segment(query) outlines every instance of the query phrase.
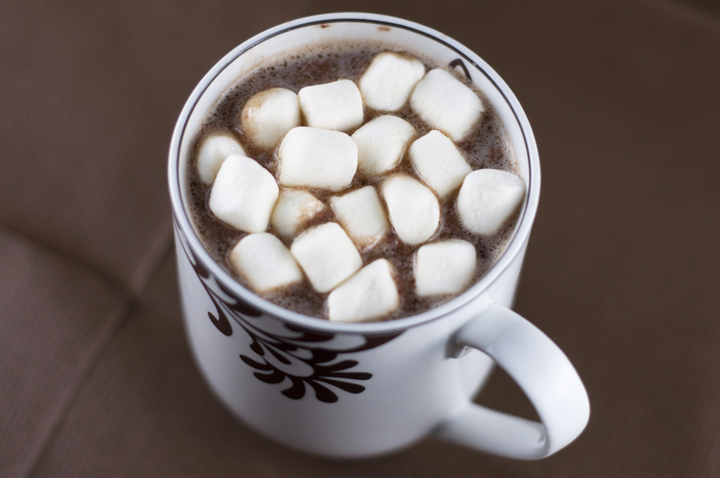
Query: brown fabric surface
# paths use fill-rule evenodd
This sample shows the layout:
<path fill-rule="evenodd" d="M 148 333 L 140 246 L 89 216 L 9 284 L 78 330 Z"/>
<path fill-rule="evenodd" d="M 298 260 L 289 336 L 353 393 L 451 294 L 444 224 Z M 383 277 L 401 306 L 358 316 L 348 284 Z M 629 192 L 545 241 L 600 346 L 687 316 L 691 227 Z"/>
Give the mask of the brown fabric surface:
<path fill-rule="evenodd" d="M 0 7 L 0 139 L 4 147 L 0 180 L 0 227 L 0 248 L 5 258 L 0 270 L 0 476 L 271 476 L 326 476 L 641 477 L 720 477 L 720 298 L 720 188 L 720 116 L 720 22 L 714 2 L 704 0 L 577 2 L 484 1 L 420 2 L 271 0 L 264 2 L 133 0 L 105 4 L 35 0 Z M 501 74 L 524 106 L 538 139 L 543 175 L 540 207 L 525 263 L 516 309 L 544 330 L 567 354 L 586 383 L 592 406 L 590 424 L 582 436 L 561 453 L 540 462 L 513 462 L 430 440 L 404 452 L 376 460 L 349 462 L 323 460 L 284 450 L 256 436 L 226 412 L 204 384 L 192 362 L 180 321 L 170 245 L 170 216 L 164 175 L 167 146 L 175 119 L 191 89 L 216 60 L 245 39 L 280 22 L 315 13 L 342 11 L 373 11 L 404 17 L 445 32 L 473 49 Z M 533 416 L 526 399 L 505 375 L 497 372 L 477 401 L 502 410 Z M 139 303 L 104 347 L 134 296 Z"/>
<path fill-rule="evenodd" d="M 170 228 L 164 160 L 174 120 L 182 105 L 180 97 L 188 91 L 187 87 L 173 97 L 172 93 L 179 86 L 172 82 L 172 72 L 161 74 L 169 59 L 160 52 L 171 48 L 157 44 L 156 50 L 147 47 L 154 40 L 151 21 L 154 15 L 146 16 L 113 2 L 116 11 L 108 10 L 105 3 L 85 2 L 62 3 L 34 0 L 0 15 L 0 42 L 3 46 L 0 88 L 3 93 L 3 111 L 0 122 L 3 138 L 3 173 L 0 177 L 0 222 L 107 275 L 129 289 L 139 291 L 169 242 Z"/>
<path fill-rule="evenodd" d="M 714 15 L 716 20 L 720 14 L 720 1 L 716 0 L 676 0 L 675 3 L 677 3 L 680 8 L 690 8 L 691 10 L 695 10 L 702 14 L 707 14 Z"/>
<path fill-rule="evenodd" d="M 0 246 L 3 256 L 0 269 L 0 477 L 27 476 L 75 395 L 78 387 L 108 341 L 127 309 L 127 300 L 93 274 L 70 261 L 29 243 L 22 238 L 0 229 Z"/>

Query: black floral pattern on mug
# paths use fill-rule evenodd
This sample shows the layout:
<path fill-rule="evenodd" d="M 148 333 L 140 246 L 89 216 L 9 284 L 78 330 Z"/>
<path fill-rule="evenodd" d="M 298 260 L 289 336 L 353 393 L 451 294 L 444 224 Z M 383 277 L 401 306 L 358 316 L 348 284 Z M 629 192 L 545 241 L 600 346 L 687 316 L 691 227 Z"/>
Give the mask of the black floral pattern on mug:
<path fill-rule="evenodd" d="M 304 398 L 308 388 L 312 389 L 317 400 L 327 403 L 339 401 L 337 390 L 353 394 L 362 393 L 366 387 L 358 383 L 373 378 L 371 373 L 354 370 L 360 363 L 356 360 L 342 360 L 342 355 L 369 350 L 380 346 L 398 336 L 402 332 L 380 335 L 353 335 L 354 343 L 342 343 L 339 335 L 307 330 L 283 322 L 280 330 L 270 331 L 261 326 L 264 314 L 237 297 L 225 286 L 214 278 L 209 270 L 202 263 L 188 244 L 185 236 L 175 223 L 175 227 L 185 254 L 215 308 L 215 313 L 208 311 L 208 317 L 219 332 L 226 336 L 233 336 L 233 329 L 230 320 L 237 324 L 251 339 L 250 349 L 258 358 L 243 354 L 238 355 L 243 363 L 255 369 L 254 376 L 262 382 L 273 385 L 289 382 L 289 387 L 282 389 L 281 393 L 288 398 L 296 400 Z"/>
<path fill-rule="evenodd" d="M 287 329 L 297 332 L 297 336 L 291 338 L 263 333 L 259 334 L 252 330 L 245 329 L 252 339 L 251 350 L 259 356 L 261 361 L 255 360 L 245 355 L 240 355 L 243 362 L 257 370 L 253 376 L 268 384 L 279 384 L 288 379 L 291 387 L 283 389 L 281 393 L 290 399 L 300 399 L 304 397 L 308 387 L 313 389 L 317 400 L 327 403 L 337 402 L 338 397 L 333 388 L 352 394 L 362 393 L 366 387 L 355 382 L 369 380 L 373 374 L 351 370 L 360 364 L 355 360 L 344 360 L 336 361 L 341 355 L 368 350 L 379 346 L 395 338 L 399 333 L 377 336 L 362 336 L 364 343 L 357 346 L 342 348 L 338 350 L 320 347 L 307 348 L 306 344 L 326 343 L 337 337 L 333 334 L 323 334 L 305 331 L 286 324 Z"/>

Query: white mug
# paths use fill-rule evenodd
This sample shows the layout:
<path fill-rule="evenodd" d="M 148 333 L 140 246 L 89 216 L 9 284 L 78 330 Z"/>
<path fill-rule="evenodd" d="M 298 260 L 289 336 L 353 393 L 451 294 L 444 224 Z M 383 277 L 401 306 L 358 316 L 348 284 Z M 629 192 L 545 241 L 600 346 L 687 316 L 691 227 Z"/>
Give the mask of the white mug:
<path fill-rule="evenodd" d="M 334 457 L 357 457 L 377 455 L 401 449 L 429 435 L 491 453 L 519 459 L 541 459 L 563 448 L 580 434 L 589 419 L 589 400 L 580 379 L 564 353 L 534 325 L 510 310 L 539 198 L 540 174 L 537 147 L 527 119 L 514 95 L 500 77 L 471 50 L 435 30 L 401 19 L 373 14 L 343 13 L 308 17 L 277 26 L 246 41 L 218 62 L 196 87 L 182 111 L 173 134 L 169 157 L 169 185 L 175 222 L 177 263 L 187 337 L 201 372 L 220 400 L 241 420 L 260 433 L 284 445 L 307 452 Z M 334 323 L 286 310 L 251 293 L 216 264 L 202 245 L 189 217 L 186 170 L 190 146 L 212 106 L 233 83 L 271 57 L 309 44 L 345 39 L 375 40 L 428 56 L 438 63 L 460 68 L 485 94 L 503 122 L 511 140 L 527 191 L 513 236 L 498 262 L 476 283 L 457 298 L 424 313 L 392 321 L 372 323 Z M 536 409 L 540 423 L 505 414 L 474 404 L 471 400 L 486 381 L 496 362 L 518 383 Z"/>

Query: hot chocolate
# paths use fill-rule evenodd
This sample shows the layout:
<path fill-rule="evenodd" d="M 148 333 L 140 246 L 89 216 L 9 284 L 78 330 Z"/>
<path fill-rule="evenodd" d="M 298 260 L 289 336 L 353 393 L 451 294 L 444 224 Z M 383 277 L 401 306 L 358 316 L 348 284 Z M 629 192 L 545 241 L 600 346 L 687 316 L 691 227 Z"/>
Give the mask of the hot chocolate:
<path fill-rule="evenodd" d="M 243 111 L 251 97 L 270 88 L 282 88 L 297 93 L 304 87 L 328 84 L 344 78 L 358 84 L 377 54 L 391 50 L 402 56 L 421 60 L 426 71 L 444 69 L 469 86 L 462 73 L 446 65 L 439 65 L 413 52 L 397 51 L 383 44 L 369 43 L 318 45 L 269 62 L 238 81 L 217 103 L 194 142 L 188 164 L 188 186 L 191 215 L 197 231 L 209 253 L 224 269 L 241 283 L 253 289 L 231 263 L 231 250 L 248 234 L 219 219 L 211 210 L 209 203 L 212 187 L 198 170 L 200 147 L 208 137 L 219 133 L 238 142 L 244 154 L 278 178 L 280 165 L 277 146 L 262 148 L 241 126 Z M 441 286 L 435 293 L 423 294 L 416 284 L 417 252 L 423 245 L 452 240 L 467 241 L 475 250 L 476 261 L 469 273 L 472 277 L 470 284 L 478 280 L 497 260 L 509 241 L 517 219 L 519 207 L 490 235 L 470 231 L 462 222 L 458 208 L 458 188 L 450 188 L 447 192 L 437 193 L 440 210 L 439 225 L 418 243 L 401 238 L 394 226 L 378 240 L 361 243 L 355 240 L 363 265 L 367 266 L 382 258 L 389 261 L 399 298 L 399 307 L 378 320 L 389 320 L 417 314 L 443 303 L 458 294 L 443 293 Z M 482 92 L 471 86 L 485 108 L 482 116 L 462 138 L 453 142 L 471 170 L 494 169 L 518 175 L 517 164 L 503 125 Z M 338 196 L 370 186 L 381 194 L 389 178 L 402 174 L 421 182 L 422 172 L 414 158 L 410 159 L 410 148 L 406 148 L 398 165 L 379 175 L 368 174 L 361 166 L 347 187 L 340 192 L 324 188 L 304 188 L 322 203 L 303 226 L 303 230 L 331 222 L 340 222 L 347 231 L 334 201 Z M 285 287 L 257 293 L 266 299 L 288 309 L 318 318 L 328 318 L 328 292 L 319 292 L 305 276 L 301 281 Z M 427 137 L 435 128 L 407 102 L 391 114 L 409 123 L 415 130 L 413 140 Z M 284 232 L 271 222 L 266 229 L 290 248 L 298 234 Z M 389 113 L 369 108 L 364 104 L 362 125 Z M 386 200 L 379 202 L 387 218 L 393 219 Z M 351 136 L 360 126 L 354 126 L 344 130 Z"/>

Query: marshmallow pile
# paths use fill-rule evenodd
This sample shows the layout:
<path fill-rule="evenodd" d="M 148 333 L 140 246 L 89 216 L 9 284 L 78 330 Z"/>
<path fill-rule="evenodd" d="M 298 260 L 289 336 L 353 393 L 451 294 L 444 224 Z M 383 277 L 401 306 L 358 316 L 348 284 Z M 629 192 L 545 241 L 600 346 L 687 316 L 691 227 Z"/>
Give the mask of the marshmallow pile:
<path fill-rule="evenodd" d="M 245 102 L 238 124 L 250 146 L 275 151 L 279 166 L 274 174 L 250 157 L 230 133 L 214 133 L 202 139 L 196 164 L 201 180 L 211 187 L 209 210 L 219 219 L 247 234 L 233 247 L 229 262 L 254 291 L 261 294 L 279 291 L 308 280 L 314 290 L 327 295 L 328 318 L 335 321 L 358 322 L 386 318 L 400 307 L 395 266 L 384 257 L 365 264 L 360 253 L 368 251 L 393 232 L 404 243 L 415 248 L 414 265 L 415 294 L 420 297 L 460 293 L 470 285 L 476 272 L 476 246 L 459 239 L 433 240 L 440 224 L 441 202 L 458 189 L 456 209 L 463 227 L 477 235 L 493 235 L 518 208 L 526 192 L 523 180 L 508 172 L 485 169 L 474 171 L 454 143 L 465 138 L 481 119 L 485 108 L 477 94 L 447 71 L 438 68 L 427 72 L 419 60 L 387 51 L 376 56 L 357 83 L 346 79 L 302 88 L 298 94 L 283 88 L 273 88 L 257 93 Z M 392 114 L 407 105 L 433 129 L 420 138 L 412 124 Z M 415 175 L 394 171 L 406 157 Z M 321 213 L 332 213 L 334 220 L 317 225 L 312 220 Z M 363 125 L 366 109 L 383 113 Z M 368 186 L 350 188 L 357 176 Z"/>

